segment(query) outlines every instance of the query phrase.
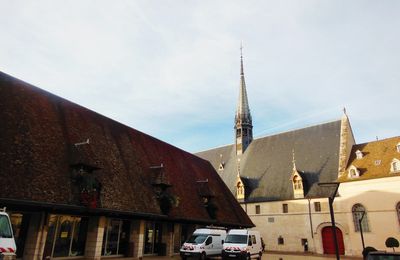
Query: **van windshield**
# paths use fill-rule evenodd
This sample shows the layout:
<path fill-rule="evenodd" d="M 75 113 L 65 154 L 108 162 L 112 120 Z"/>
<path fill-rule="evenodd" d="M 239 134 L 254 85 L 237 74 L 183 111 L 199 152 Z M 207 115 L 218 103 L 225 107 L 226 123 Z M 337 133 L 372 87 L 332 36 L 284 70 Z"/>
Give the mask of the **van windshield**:
<path fill-rule="evenodd" d="M 200 244 L 204 242 L 208 236 L 209 235 L 203 234 L 193 234 L 189 239 L 187 242 L 188 243 L 196 244 Z"/>
<path fill-rule="evenodd" d="M 12 238 L 12 233 L 9 220 L 7 216 L 3 215 L 0 215 L 0 238 Z"/>
<path fill-rule="evenodd" d="M 225 240 L 225 243 L 229 243 L 242 244 L 247 244 L 247 235 L 236 235 L 231 234 L 227 235 L 227 236 Z"/>

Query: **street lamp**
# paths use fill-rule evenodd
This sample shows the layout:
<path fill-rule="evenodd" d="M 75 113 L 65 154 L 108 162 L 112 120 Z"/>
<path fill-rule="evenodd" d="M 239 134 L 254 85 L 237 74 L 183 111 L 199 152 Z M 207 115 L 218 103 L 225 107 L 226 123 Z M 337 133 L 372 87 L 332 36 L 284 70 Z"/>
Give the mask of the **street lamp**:
<path fill-rule="evenodd" d="M 363 250 L 364 252 L 365 246 L 363 234 L 362 222 L 363 218 L 365 215 L 365 211 L 361 210 L 362 211 L 354 211 L 352 212 L 361 213 L 361 216 L 358 220 L 360 233 L 362 245 Z"/>
<path fill-rule="evenodd" d="M 329 205 L 331 221 L 333 232 L 333 238 L 335 247 L 336 259 L 339 260 L 340 260 L 340 256 L 339 251 L 337 238 L 335 221 L 334 216 L 333 203 L 337 193 L 340 183 L 338 182 L 325 182 L 321 183 L 318 183 L 319 186 L 324 187 L 330 187 L 334 190 L 328 198 L 329 200 Z"/>

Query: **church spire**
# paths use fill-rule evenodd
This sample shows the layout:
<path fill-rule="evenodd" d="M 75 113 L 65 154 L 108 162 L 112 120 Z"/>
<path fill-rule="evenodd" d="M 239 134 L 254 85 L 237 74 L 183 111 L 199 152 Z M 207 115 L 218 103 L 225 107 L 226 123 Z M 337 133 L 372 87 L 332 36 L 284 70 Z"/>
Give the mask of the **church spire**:
<path fill-rule="evenodd" d="M 244 75 L 243 62 L 243 48 L 241 44 L 240 51 L 240 63 L 241 61 L 240 74 L 239 99 L 237 105 L 235 119 L 236 145 L 236 149 L 237 155 L 244 153 L 248 146 L 251 142 L 253 138 L 252 129 L 253 128 L 252 123 L 252 119 L 249 106 Z"/>

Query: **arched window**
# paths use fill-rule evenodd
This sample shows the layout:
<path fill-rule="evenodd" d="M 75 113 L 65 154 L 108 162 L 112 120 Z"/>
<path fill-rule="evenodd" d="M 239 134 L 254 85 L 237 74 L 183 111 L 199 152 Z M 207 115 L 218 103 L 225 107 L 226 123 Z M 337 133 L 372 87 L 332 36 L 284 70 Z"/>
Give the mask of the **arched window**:
<path fill-rule="evenodd" d="M 400 226 L 400 202 L 398 202 L 396 206 L 397 215 L 399 224 Z"/>
<path fill-rule="evenodd" d="M 351 165 L 348 171 L 348 178 L 356 178 L 360 177 L 360 173 L 358 169 L 356 167 L 352 165 L 352 167 Z"/>
<path fill-rule="evenodd" d="M 396 146 L 397 152 L 399 152 L 400 154 L 400 144 L 399 142 Z"/>
<path fill-rule="evenodd" d="M 400 170 L 400 161 L 397 159 L 393 159 L 391 165 L 391 172 L 399 172 Z"/>
<path fill-rule="evenodd" d="M 244 199 L 244 187 L 243 183 L 239 181 L 236 186 L 237 187 L 236 196 L 237 194 L 237 199 Z"/>
<path fill-rule="evenodd" d="M 356 153 L 356 158 L 358 159 L 362 159 L 363 157 L 363 153 L 359 150 L 358 150 L 354 153 Z"/>
<path fill-rule="evenodd" d="M 353 222 L 354 222 L 355 232 L 360 232 L 360 220 L 362 217 L 361 225 L 362 231 L 365 232 L 370 232 L 368 221 L 367 212 L 363 205 L 359 204 L 355 204 L 352 208 Z"/>
<path fill-rule="evenodd" d="M 303 189 L 302 180 L 299 176 L 295 175 L 297 176 L 294 176 L 293 181 L 294 189 L 296 190 Z"/>

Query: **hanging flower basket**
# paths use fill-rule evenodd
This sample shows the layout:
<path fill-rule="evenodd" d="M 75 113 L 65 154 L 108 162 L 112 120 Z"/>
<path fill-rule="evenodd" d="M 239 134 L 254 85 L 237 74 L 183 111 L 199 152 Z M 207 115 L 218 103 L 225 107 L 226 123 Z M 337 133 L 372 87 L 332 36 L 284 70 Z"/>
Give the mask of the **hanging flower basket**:
<path fill-rule="evenodd" d="M 83 190 L 80 195 L 80 200 L 81 204 L 87 207 L 92 209 L 97 208 L 98 192 L 95 190 L 91 191 Z"/>

